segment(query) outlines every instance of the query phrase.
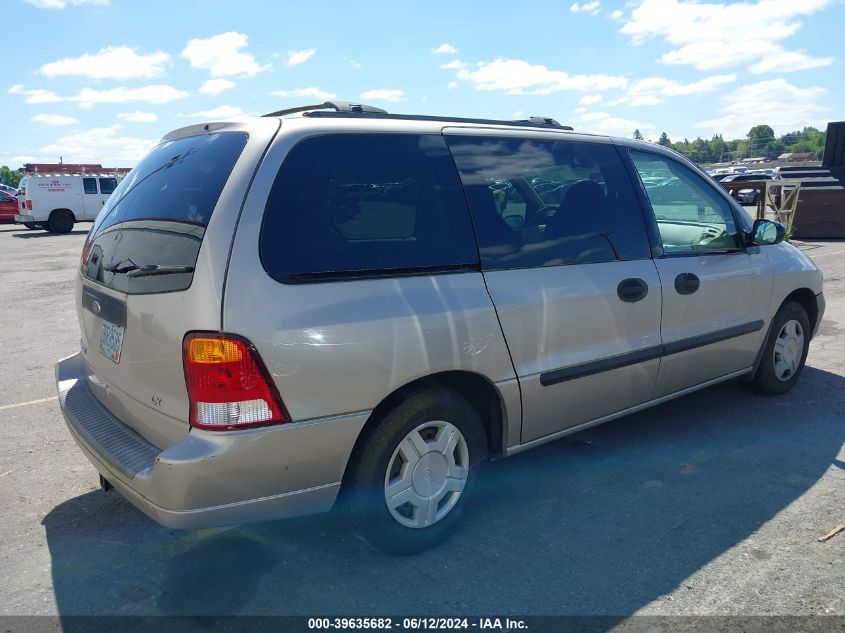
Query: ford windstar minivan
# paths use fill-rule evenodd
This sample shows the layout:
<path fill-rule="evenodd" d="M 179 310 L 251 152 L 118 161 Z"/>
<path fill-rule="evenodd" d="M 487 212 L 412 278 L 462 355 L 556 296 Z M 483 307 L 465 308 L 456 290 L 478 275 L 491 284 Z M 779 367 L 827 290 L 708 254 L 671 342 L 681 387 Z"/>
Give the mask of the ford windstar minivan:
<path fill-rule="evenodd" d="M 390 114 L 368 105 L 331 102 L 269 114 L 248 122 L 198 124 L 169 133 L 111 194 L 84 244 L 75 291 L 82 336 L 80 352 L 57 363 L 59 399 L 69 430 L 103 479 L 158 523 L 175 528 L 222 526 L 327 511 L 341 499 L 364 538 L 388 552 L 414 553 L 442 541 L 459 520 L 483 459 L 509 455 L 726 380 L 741 379 L 760 394 L 781 394 L 796 384 L 824 309 L 821 274 L 807 256 L 787 243 L 780 223 L 752 218 L 702 171 L 675 152 L 644 142 L 582 134 L 544 117 L 515 122 Z"/>

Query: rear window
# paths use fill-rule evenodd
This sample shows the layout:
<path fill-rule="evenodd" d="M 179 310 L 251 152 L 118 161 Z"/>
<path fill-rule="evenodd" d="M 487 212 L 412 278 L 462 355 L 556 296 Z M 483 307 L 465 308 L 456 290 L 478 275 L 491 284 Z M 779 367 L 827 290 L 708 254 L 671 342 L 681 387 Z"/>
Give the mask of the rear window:
<path fill-rule="evenodd" d="M 291 150 L 277 176 L 266 207 L 260 239 L 260 255 L 266 271 L 279 281 L 294 282 L 461 271 L 478 268 L 478 256 L 469 213 L 457 172 L 441 135 L 385 134 L 337 134 L 305 139 Z"/>
<path fill-rule="evenodd" d="M 124 292 L 136 294 L 183 290 L 190 286 L 200 246 L 207 226 L 222 190 L 247 141 L 247 134 L 228 132 L 189 137 L 162 143 L 152 150 L 115 188 L 98 217 L 86 243 L 83 255 L 82 272 L 89 279 Z"/>

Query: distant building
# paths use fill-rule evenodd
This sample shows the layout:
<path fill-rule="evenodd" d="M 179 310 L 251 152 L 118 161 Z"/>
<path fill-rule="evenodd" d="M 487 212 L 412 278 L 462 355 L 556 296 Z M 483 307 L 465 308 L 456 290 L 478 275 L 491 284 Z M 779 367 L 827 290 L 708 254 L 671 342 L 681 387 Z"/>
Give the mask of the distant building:
<path fill-rule="evenodd" d="M 789 152 L 781 154 L 777 158 L 778 161 L 787 162 L 801 162 L 812 161 L 816 159 L 814 152 L 799 152 L 795 153 Z"/>
<path fill-rule="evenodd" d="M 750 158 L 745 158 L 741 160 L 741 163 L 749 164 L 750 163 L 765 163 L 766 161 L 766 157 L 748 157 Z"/>
<path fill-rule="evenodd" d="M 24 175 L 39 173 L 102 173 L 125 174 L 132 170 L 131 168 L 123 167 L 104 167 L 100 164 L 77 164 L 55 163 L 27 163 L 17 170 Z"/>

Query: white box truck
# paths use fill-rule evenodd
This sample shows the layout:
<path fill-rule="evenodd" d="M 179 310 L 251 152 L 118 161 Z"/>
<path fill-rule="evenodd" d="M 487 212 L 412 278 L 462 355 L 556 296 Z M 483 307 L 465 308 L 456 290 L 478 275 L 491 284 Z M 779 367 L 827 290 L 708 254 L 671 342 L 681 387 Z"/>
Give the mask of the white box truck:
<path fill-rule="evenodd" d="M 23 225 L 30 229 L 42 228 L 54 233 L 66 233 L 72 230 L 76 222 L 89 222 L 93 221 L 124 175 L 104 173 L 102 174 L 31 174 L 21 179 L 18 197 L 19 205 L 19 214 L 15 216 L 15 222 Z"/>

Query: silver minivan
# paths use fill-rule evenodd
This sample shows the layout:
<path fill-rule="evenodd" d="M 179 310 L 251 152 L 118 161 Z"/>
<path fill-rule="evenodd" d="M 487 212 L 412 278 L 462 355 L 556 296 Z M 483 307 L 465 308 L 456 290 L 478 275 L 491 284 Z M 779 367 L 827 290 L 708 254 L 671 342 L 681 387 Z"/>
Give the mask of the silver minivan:
<path fill-rule="evenodd" d="M 753 219 L 704 173 L 678 154 L 650 143 L 582 134 L 542 117 L 515 122 L 388 114 L 370 106 L 333 102 L 278 112 L 248 122 L 196 125 L 170 132 L 120 184 L 96 220 L 81 255 L 76 293 L 82 349 L 55 367 L 60 401 L 69 429 L 108 487 L 112 486 L 160 524 L 178 528 L 221 526 L 327 511 L 341 499 L 364 538 L 386 551 L 409 554 L 439 543 L 454 527 L 480 474 L 474 467 L 484 459 L 509 455 L 726 380 L 743 379 L 758 394 L 781 394 L 796 384 L 824 308 L 821 274 L 807 256 L 786 242 L 781 224 Z"/>

